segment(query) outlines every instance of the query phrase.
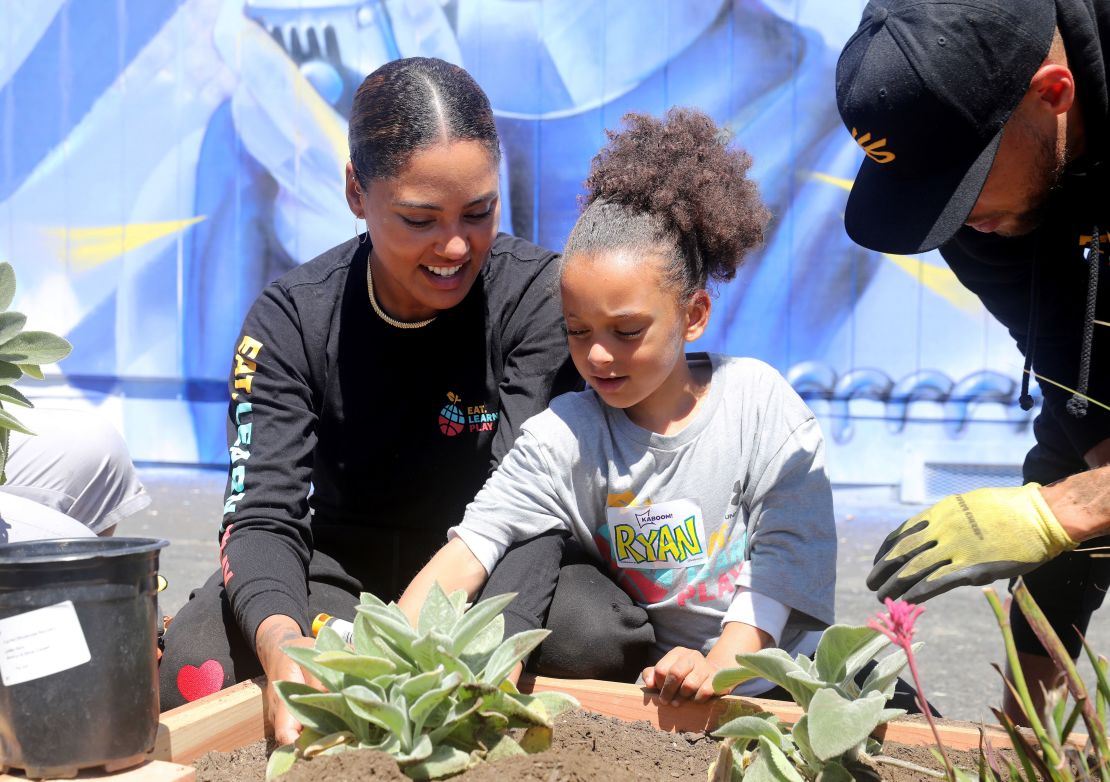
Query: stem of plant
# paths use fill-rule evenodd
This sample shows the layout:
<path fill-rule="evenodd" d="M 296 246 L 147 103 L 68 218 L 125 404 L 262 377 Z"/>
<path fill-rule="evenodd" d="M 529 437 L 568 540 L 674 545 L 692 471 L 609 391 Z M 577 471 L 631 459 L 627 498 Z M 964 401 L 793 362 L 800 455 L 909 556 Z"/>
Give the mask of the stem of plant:
<path fill-rule="evenodd" d="M 912 644 L 907 643 L 903 648 L 906 654 L 909 667 L 915 686 L 920 707 L 928 722 L 945 766 L 946 777 L 951 782 L 956 782 L 955 770 L 947 756 L 944 745 L 932 715 L 930 707 L 926 700 L 919 676 L 913 651 Z"/>

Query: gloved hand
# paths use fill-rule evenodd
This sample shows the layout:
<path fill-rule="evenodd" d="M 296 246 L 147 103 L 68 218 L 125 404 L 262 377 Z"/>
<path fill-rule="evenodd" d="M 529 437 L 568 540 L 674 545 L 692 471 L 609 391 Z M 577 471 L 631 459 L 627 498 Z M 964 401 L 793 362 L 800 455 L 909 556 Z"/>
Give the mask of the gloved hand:
<path fill-rule="evenodd" d="M 908 520 L 886 538 L 876 555 L 874 567 L 867 579 L 867 587 L 878 592 L 879 600 L 902 598 L 911 602 L 921 602 L 958 586 L 987 584 L 995 580 L 1023 574 L 1077 545 L 1059 524 L 1041 494 L 1039 484 L 1030 483 L 1018 488 L 988 488 L 946 497 L 924 512 Z"/>

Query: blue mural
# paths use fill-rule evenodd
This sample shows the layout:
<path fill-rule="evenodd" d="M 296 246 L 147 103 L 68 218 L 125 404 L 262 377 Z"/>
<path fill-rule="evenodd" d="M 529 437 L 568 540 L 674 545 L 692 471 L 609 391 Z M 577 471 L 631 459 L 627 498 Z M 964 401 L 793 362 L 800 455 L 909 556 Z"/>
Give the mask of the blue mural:
<path fill-rule="evenodd" d="M 985 438 L 1019 461 L 1030 418 L 1012 403 L 1021 362 L 1010 340 L 934 254 L 911 258 L 874 253 L 855 246 L 844 234 L 841 211 L 862 153 L 841 125 L 833 101 L 833 72 L 842 43 L 854 29 L 863 0 L 231 0 L 42 0 L 0 4 L 0 257 L 13 263 L 20 278 L 20 306 L 38 326 L 67 335 L 76 348 L 41 394 L 103 408 L 117 421 L 139 460 L 225 463 L 223 423 L 230 349 L 246 309 L 265 283 L 351 235 L 354 225 L 343 196 L 347 112 L 362 76 L 393 57 L 438 56 L 467 67 L 491 97 L 504 145 L 503 228 L 553 248 L 560 247 L 573 221 L 589 161 L 624 113 L 694 104 L 729 126 L 755 159 L 754 174 L 775 216 L 765 248 L 747 262 L 737 280 L 718 291 L 711 327 L 699 347 L 762 358 L 779 368 L 818 410 L 833 448 L 860 444 L 868 420 L 882 420 L 882 431 L 867 437 L 874 467 L 833 467 L 834 478 L 885 480 L 908 422 L 931 421 L 940 440 L 974 436 L 976 420 L 996 424 Z"/>

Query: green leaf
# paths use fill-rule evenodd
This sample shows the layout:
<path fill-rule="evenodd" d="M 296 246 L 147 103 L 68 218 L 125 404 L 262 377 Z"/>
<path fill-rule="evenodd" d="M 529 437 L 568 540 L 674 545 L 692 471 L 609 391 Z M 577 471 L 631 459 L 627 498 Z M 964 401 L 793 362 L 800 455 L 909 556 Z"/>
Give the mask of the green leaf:
<path fill-rule="evenodd" d="M 8 385 L 0 385 L 0 400 L 9 402 L 16 405 L 27 408 L 32 408 L 35 406 L 24 395 L 12 386 Z"/>
<path fill-rule="evenodd" d="M 16 334 L 20 333 L 26 322 L 26 316 L 18 312 L 0 312 L 0 345 L 13 338 Z"/>
<path fill-rule="evenodd" d="M 804 778 L 797 771 L 781 749 L 765 737 L 759 737 L 759 752 L 768 759 L 768 763 L 774 774 L 776 779 L 791 782 L 805 782 Z"/>
<path fill-rule="evenodd" d="M 889 700 L 891 696 L 898 677 L 907 665 L 907 659 L 905 651 L 901 649 L 897 650 L 878 661 L 877 665 L 870 671 L 861 688 L 861 695 L 865 696 L 872 692 L 882 692 Z M 912 644 L 912 648 L 915 653 L 922 647 L 922 643 Z"/>
<path fill-rule="evenodd" d="M 322 653 L 313 648 L 290 645 L 282 648 L 283 652 L 305 670 L 315 676 L 329 690 L 334 692 L 342 688 L 342 673 L 318 664 L 317 659 Z"/>
<path fill-rule="evenodd" d="M 504 614 L 498 614 L 467 644 L 460 654 L 460 658 L 471 670 L 480 671 L 485 667 L 494 652 L 504 639 Z"/>
<path fill-rule="evenodd" d="M 403 772 L 414 780 L 424 780 L 437 779 L 456 774 L 466 770 L 476 762 L 470 754 L 449 745 L 439 745 L 426 760 L 406 767 Z"/>
<path fill-rule="evenodd" d="M 531 700 L 528 695 L 513 696 L 499 692 L 497 697 L 487 706 L 487 710 L 495 711 L 505 716 L 510 722 L 510 727 L 528 727 L 538 725 L 550 725 L 550 719 L 542 704 Z"/>
<path fill-rule="evenodd" d="M 10 362 L 0 362 L 0 385 L 9 386 L 23 377 L 26 369 Z"/>
<path fill-rule="evenodd" d="M 536 629 L 519 633 L 504 641 L 496 650 L 483 670 L 479 678 L 483 681 L 490 683 L 497 684 L 509 674 L 517 663 L 521 661 L 551 633 L 547 629 Z"/>
<path fill-rule="evenodd" d="M 432 670 L 438 667 L 446 667 L 443 661 L 446 654 L 450 654 L 452 649 L 451 641 L 448 636 L 435 630 L 429 630 L 426 634 L 419 637 L 411 644 L 411 656 L 419 671 Z"/>
<path fill-rule="evenodd" d="M 791 736 L 802 757 L 811 769 L 819 769 L 823 764 L 812 748 L 809 737 L 808 726 L 808 717 L 804 714 L 793 726 L 791 730 Z"/>
<path fill-rule="evenodd" d="M 737 660 L 739 664 L 737 668 L 723 670 L 716 674 L 713 680 L 713 686 L 716 691 L 729 690 L 751 679 L 764 678 L 782 687 L 789 692 L 796 702 L 803 708 L 807 707 L 812 695 L 808 688 L 788 675 L 793 672 L 805 672 L 783 649 L 775 649 L 764 649 L 757 652 L 738 655 Z"/>
<path fill-rule="evenodd" d="M 38 365 L 30 363 L 17 363 L 17 366 L 22 373 L 37 380 L 45 380 L 45 375 L 42 370 Z"/>
<path fill-rule="evenodd" d="M 752 716 L 743 716 L 721 725 L 711 735 L 721 738 L 729 737 L 753 741 L 757 741 L 761 737 L 766 737 L 777 745 L 781 746 L 781 734 L 779 730 L 764 718 Z"/>
<path fill-rule="evenodd" d="M 465 608 L 468 601 L 468 596 L 466 590 L 462 589 L 457 589 L 448 596 L 450 601 L 455 608 L 457 616 L 461 617 L 465 611 Z"/>
<path fill-rule="evenodd" d="M 542 706 L 548 720 L 553 720 L 565 713 L 580 709 L 581 705 L 577 699 L 565 693 L 552 691 L 542 691 L 531 696 L 533 704 L 537 703 Z"/>
<path fill-rule="evenodd" d="M 411 735 L 409 731 L 410 723 L 404 712 L 395 706 L 381 701 L 372 691 L 365 687 L 357 685 L 344 688 L 342 694 L 351 710 L 358 716 L 388 731 L 399 738 L 403 748 L 410 744 Z"/>
<path fill-rule="evenodd" d="M 65 339 L 45 331 L 26 331 L 18 334 L 0 345 L 0 360 L 23 364 L 27 363 L 37 365 L 52 364 L 66 357 L 72 351 L 72 345 Z"/>
<path fill-rule="evenodd" d="M 824 765 L 820 773 L 817 777 L 817 782 L 854 782 L 854 777 L 843 764 L 835 762 L 830 762 Z"/>
<path fill-rule="evenodd" d="M 398 754 L 394 755 L 398 765 L 402 767 L 424 761 L 430 757 L 434 748 L 429 736 L 425 735 L 421 735 L 415 740 L 412 750 L 406 753 Z"/>
<path fill-rule="evenodd" d="M 451 673 L 444 677 L 441 685 L 425 692 L 416 698 L 409 709 L 409 716 L 415 726 L 414 730 L 419 733 L 432 710 L 458 689 L 462 678 L 456 673 Z"/>
<path fill-rule="evenodd" d="M 852 676 L 879 651 L 891 642 L 877 631 L 865 626 L 852 626 L 836 624 L 826 629 L 819 641 L 814 660 L 818 678 L 829 684 L 837 684 Z"/>
<path fill-rule="evenodd" d="M 369 735 L 366 725 L 353 713 L 342 694 L 337 692 L 333 693 L 314 692 L 289 696 L 301 707 L 310 707 L 329 712 L 342 721 L 346 727 L 346 732 L 356 735 L 359 741 L 369 740 Z M 308 754 L 306 749 L 303 754 Z"/>
<path fill-rule="evenodd" d="M 350 729 L 351 727 L 329 710 L 320 708 L 309 704 L 298 703 L 293 696 L 304 695 L 321 694 L 318 690 L 302 683 L 287 681 L 278 681 L 273 683 L 274 688 L 285 703 L 291 714 L 303 725 L 324 735 Z"/>
<path fill-rule="evenodd" d="M 527 754 L 520 746 L 517 742 L 507 735 L 503 735 L 493 744 L 487 752 L 485 758 L 486 762 L 491 762 L 505 758 L 517 756 L 523 756 Z"/>
<path fill-rule="evenodd" d="M 412 677 L 400 685 L 401 691 L 406 698 L 413 702 L 427 692 L 437 687 L 446 677 L 444 667 L 440 666 L 435 669 Z"/>
<path fill-rule="evenodd" d="M 319 654 L 314 662 L 329 669 L 367 680 L 373 680 L 384 674 L 391 674 L 397 669 L 393 662 L 379 657 L 356 655 L 346 651 L 327 651 Z"/>
<path fill-rule="evenodd" d="M 0 428 L 4 429 L 17 431 L 26 434 L 32 435 L 35 433 L 27 428 L 11 414 L 0 408 Z"/>
<path fill-rule="evenodd" d="M 385 609 L 387 604 L 371 592 L 362 592 L 360 595 L 359 601 L 361 605 L 372 606 Z"/>
<path fill-rule="evenodd" d="M 389 610 L 388 606 L 382 608 L 360 604 L 356 609 L 359 614 L 366 617 L 375 630 L 395 645 L 404 653 L 408 653 L 417 637 L 416 633 L 408 622 Z"/>
<path fill-rule="evenodd" d="M 422 635 L 434 630 L 445 635 L 450 633 L 458 618 L 454 607 L 441 587 L 438 582 L 434 582 L 419 613 L 417 632 Z"/>
<path fill-rule="evenodd" d="M 397 669 L 397 673 L 412 673 L 415 669 L 413 663 L 408 657 L 395 647 L 383 636 L 374 636 L 368 646 L 367 656 L 380 656 L 393 662 Z M 356 646 L 356 651 L 362 653 Z"/>
<path fill-rule="evenodd" d="M 877 726 L 886 698 L 878 694 L 853 701 L 847 700 L 831 689 L 822 689 L 815 694 L 807 710 L 809 739 L 813 750 L 818 758 L 825 761 L 839 756 L 863 742 Z"/>
<path fill-rule="evenodd" d="M 457 623 L 451 633 L 455 654 L 462 653 L 473 639 L 497 616 L 501 615 L 504 609 L 515 597 L 515 593 L 506 593 L 491 597 L 481 601 L 470 608 Z"/>
<path fill-rule="evenodd" d="M 297 759 L 296 750 L 292 744 L 288 744 L 280 747 L 271 754 L 266 766 L 265 778 L 268 782 L 287 772 L 293 765 Z M 7 264 L 0 264 L 1 267 Z"/>
<path fill-rule="evenodd" d="M 350 649 L 339 633 L 329 626 L 323 626 L 318 633 L 314 647 L 317 652 L 325 652 L 340 651 L 349 653 Z"/>

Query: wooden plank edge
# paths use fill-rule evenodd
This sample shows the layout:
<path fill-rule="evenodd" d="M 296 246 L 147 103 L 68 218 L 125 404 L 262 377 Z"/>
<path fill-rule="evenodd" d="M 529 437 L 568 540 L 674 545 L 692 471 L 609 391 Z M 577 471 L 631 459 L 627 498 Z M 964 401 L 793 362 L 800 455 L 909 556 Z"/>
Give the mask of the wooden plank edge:
<path fill-rule="evenodd" d="M 795 723 L 805 712 L 793 702 L 725 695 L 703 703 L 683 702 L 679 707 L 661 701 L 657 693 L 633 684 L 588 679 L 574 680 L 525 675 L 520 678 L 521 692 L 559 691 L 574 696 L 586 710 L 628 721 L 646 721 L 658 729 L 670 732 L 709 732 L 738 714 L 759 711 L 770 712 L 785 722 Z M 264 738 L 262 695 L 263 678 L 259 677 L 164 713 L 161 718 L 156 746 L 149 757 L 180 763 L 189 763 L 209 751 L 231 751 Z M 876 732 L 876 738 L 914 746 L 935 746 L 935 739 L 925 720 L 894 720 Z M 971 723 L 957 723 L 945 720 L 938 724 L 938 730 L 947 748 L 976 751 L 980 742 L 980 727 Z M 994 748 L 1008 748 L 1012 746 L 1009 736 L 998 726 L 983 726 Z M 1088 737 L 1073 733 L 1068 742 L 1082 748 Z"/>
<path fill-rule="evenodd" d="M 231 751 L 253 743 L 265 736 L 262 690 L 264 678 L 246 681 L 161 714 L 155 746 L 149 754 L 148 758 L 187 764 L 211 751 Z"/>
<path fill-rule="evenodd" d="M 684 702 L 679 707 L 661 701 L 657 693 L 633 684 L 596 680 L 570 680 L 528 675 L 521 677 L 520 688 L 522 692 L 559 691 L 575 696 L 586 710 L 629 721 L 643 720 L 664 731 L 687 732 L 710 732 L 733 717 L 753 710 L 770 712 L 785 722 L 794 723 L 803 715 L 803 710 L 794 702 L 734 696 L 724 696 L 702 703 Z M 879 729 L 875 738 L 915 746 L 936 746 L 929 724 L 923 720 L 894 720 Z M 954 724 L 947 719 L 938 724 L 938 731 L 947 748 L 976 751 L 980 744 L 980 727 L 972 723 Z M 999 726 L 984 726 L 985 733 L 995 748 L 1012 748 L 1012 743 L 1009 737 Z M 1068 742 L 1080 747 L 1085 744 L 1087 736 L 1073 733 Z"/>
<path fill-rule="evenodd" d="M 112 780 L 112 782 L 195 782 L 196 774 L 194 767 L 158 760 L 144 761 L 141 765 L 113 773 L 86 771 L 80 773 L 75 779 L 79 780 Z M 0 782 L 27 782 L 27 778 L 20 774 L 0 774 Z"/>

